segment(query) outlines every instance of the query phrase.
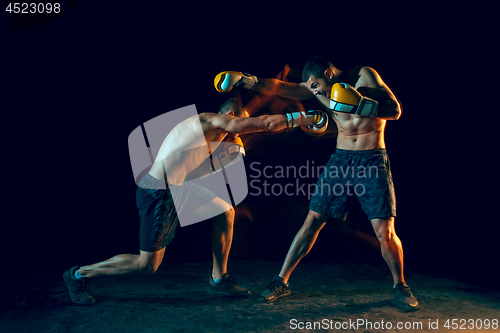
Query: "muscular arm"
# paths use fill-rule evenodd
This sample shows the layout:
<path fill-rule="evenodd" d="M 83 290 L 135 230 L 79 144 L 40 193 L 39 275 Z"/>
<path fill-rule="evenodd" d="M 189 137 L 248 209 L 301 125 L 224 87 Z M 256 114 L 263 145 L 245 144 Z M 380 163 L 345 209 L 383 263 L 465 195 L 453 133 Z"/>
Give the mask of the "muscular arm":
<path fill-rule="evenodd" d="M 212 121 L 213 125 L 230 133 L 248 133 L 264 131 L 279 131 L 285 129 L 287 126 L 287 118 L 283 115 L 265 115 L 258 117 L 235 117 L 228 115 L 223 115 L 218 117 L 214 117 Z"/>
<path fill-rule="evenodd" d="M 259 82 L 255 90 L 260 93 L 266 95 L 274 95 L 295 100 L 306 100 L 315 98 L 329 110 L 330 99 L 322 95 L 315 95 L 313 90 L 304 82 L 298 84 L 294 83 L 285 82 L 277 79 L 273 79 L 259 78 Z"/>
<path fill-rule="evenodd" d="M 364 96 L 374 99 L 378 102 L 378 113 L 376 117 L 387 120 L 395 120 L 399 119 L 402 113 L 402 108 L 395 96 L 386 84 L 382 80 L 379 74 L 373 69 L 369 67 L 364 67 L 359 71 L 360 77 L 356 84 L 355 88 Z"/>
<path fill-rule="evenodd" d="M 309 89 L 305 83 L 300 83 L 300 84 L 281 81 L 281 80 L 269 78 L 259 78 L 259 82 L 255 90 L 260 93 L 266 95 L 275 95 L 295 100 L 303 100 L 315 98 L 313 92 Z"/>

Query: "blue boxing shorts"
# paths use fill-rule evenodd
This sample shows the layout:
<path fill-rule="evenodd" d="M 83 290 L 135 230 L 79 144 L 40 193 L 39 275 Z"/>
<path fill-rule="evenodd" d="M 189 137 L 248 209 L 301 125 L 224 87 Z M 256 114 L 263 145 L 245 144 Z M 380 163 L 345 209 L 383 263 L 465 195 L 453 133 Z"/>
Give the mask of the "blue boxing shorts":
<path fill-rule="evenodd" d="M 310 202 L 310 210 L 333 218 L 345 220 L 347 216 L 351 201 L 357 198 L 363 210 L 367 215 L 369 220 L 376 219 L 383 219 L 396 216 L 396 203 L 395 194 L 389 159 L 385 149 L 358 150 L 345 150 L 337 148 L 332 155 L 320 176 Z"/>
<path fill-rule="evenodd" d="M 136 202 L 141 222 L 140 227 L 140 250 L 148 252 L 154 252 L 162 249 L 166 246 L 173 240 L 177 226 L 179 222 L 179 215 L 183 213 L 182 209 L 189 206 L 189 210 L 194 210 L 205 205 L 217 197 L 214 193 L 197 184 L 189 182 L 185 182 L 181 185 L 174 185 L 170 184 L 166 187 L 165 182 L 157 179 L 148 173 L 140 180 L 136 194 Z M 189 205 L 185 204 L 189 201 Z"/>

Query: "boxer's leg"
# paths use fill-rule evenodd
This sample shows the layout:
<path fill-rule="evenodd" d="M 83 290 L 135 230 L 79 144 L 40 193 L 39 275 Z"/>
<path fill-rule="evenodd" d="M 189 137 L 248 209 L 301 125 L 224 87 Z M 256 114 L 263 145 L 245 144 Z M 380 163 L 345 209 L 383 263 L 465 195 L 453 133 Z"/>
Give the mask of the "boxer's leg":
<path fill-rule="evenodd" d="M 245 297 L 251 294 L 247 289 L 242 288 L 237 285 L 233 278 L 230 278 L 227 269 L 228 258 L 232 242 L 235 212 L 233 207 L 223 200 L 219 198 L 214 198 L 213 200 L 196 210 L 194 214 L 201 217 L 206 216 L 212 216 L 213 224 L 211 236 L 212 243 L 213 263 L 212 275 L 209 279 L 209 285 L 207 291 L 213 294 L 224 296 L 241 297 Z"/>
<path fill-rule="evenodd" d="M 288 280 L 291 274 L 301 259 L 308 254 L 315 242 L 320 231 L 323 227 L 328 219 L 328 216 L 310 210 L 303 225 L 296 235 L 287 254 L 279 275 L 274 277 L 266 290 L 261 293 L 262 300 L 270 302 L 290 295 L 290 290 L 288 287 Z"/>
<path fill-rule="evenodd" d="M 382 255 L 391 270 L 394 282 L 394 299 L 397 303 L 398 307 L 406 311 L 411 311 L 419 309 L 419 303 L 404 280 L 403 269 L 403 250 L 401 242 L 395 231 L 394 224 L 394 217 L 390 217 L 386 219 L 372 219 L 371 221 L 376 235 L 380 242 Z"/>
<path fill-rule="evenodd" d="M 405 282 L 403 274 L 403 251 L 402 244 L 395 231 L 394 224 L 394 216 L 386 219 L 372 219 L 371 222 L 376 235 L 380 243 L 382 255 L 389 267 L 391 271 L 394 282 L 394 286 L 401 282 L 401 283 Z"/>
<path fill-rule="evenodd" d="M 213 260 L 213 266 L 212 277 L 215 279 L 220 279 L 227 271 L 227 262 L 233 236 L 233 228 L 235 212 L 233 207 L 220 198 L 216 198 L 195 211 L 195 215 L 200 217 L 209 216 L 215 216 L 211 218 L 213 223 L 211 238 L 212 242 Z"/>
<path fill-rule="evenodd" d="M 154 252 L 140 251 L 140 255 L 128 254 L 123 254 L 117 255 L 107 260 L 97 263 L 91 265 L 83 266 L 78 269 L 78 273 L 85 278 L 90 278 L 100 276 L 127 275 L 130 274 L 151 274 L 156 272 L 163 259 L 165 248 Z"/>
<path fill-rule="evenodd" d="M 87 282 L 89 278 L 101 276 L 110 276 L 134 274 L 150 274 L 155 272 L 162 261 L 165 247 L 173 237 L 177 223 L 177 214 L 169 214 L 173 207 L 172 197 L 169 191 L 152 186 L 154 181 L 150 176 L 146 175 L 141 181 L 142 187 L 138 187 L 136 194 L 136 201 L 141 220 L 140 235 L 140 254 L 121 254 L 100 262 L 82 267 L 76 266 L 64 272 L 63 277 L 73 303 L 82 304 L 94 304 L 95 300 L 88 292 Z M 152 245 L 151 239 L 155 240 Z"/>
<path fill-rule="evenodd" d="M 301 259 L 307 255 L 313 246 L 321 229 L 322 229 L 329 217 L 327 216 L 310 210 L 303 225 L 296 235 L 288 252 L 279 275 L 283 280 L 286 284 L 291 274 Z"/>
<path fill-rule="evenodd" d="M 75 303 L 81 305 L 90 305 L 95 303 L 94 297 L 89 294 L 87 284 L 88 278 L 100 276 L 107 276 L 131 274 L 150 274 L 156 271 L 162 260 L 164 253 L 164 248 L 154 252 L 140 251 L 140 255 L 124 254 L 118 255 L 104 261 L 94 264 L 81 267 L 76 266 L 68 270 L 63 273 L 63 278 L 69 292 L 71 300 Z"/>

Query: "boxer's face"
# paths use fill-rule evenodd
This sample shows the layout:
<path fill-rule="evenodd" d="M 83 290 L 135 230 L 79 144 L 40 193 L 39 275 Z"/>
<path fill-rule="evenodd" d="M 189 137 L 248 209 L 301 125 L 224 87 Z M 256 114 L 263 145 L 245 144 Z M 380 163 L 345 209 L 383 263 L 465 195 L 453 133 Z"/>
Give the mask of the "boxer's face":
<path fill-rule="evenodd" d="M 330 98 L 330 94 L 332 86 L 333 86 L 328 78 L 329 77 L 323 76 L 325 77 L 315 78 L 312 74 L 307 82 L 307 85 L 312 89 L 315 95 L 322 95 L 328 98 Z"/>
<path fill-rule="evenodd" d="M 330 69 L 326 69 L 322 75 L 322 76 L 317 78 L 312 74 L 307 82 L 308 86 L 312 89 L 315 95 L 321 95 L 330 98 L 331 93 L 331 89 L 334 83 L 333 80 L 334 76 L 334 72 Z"/>

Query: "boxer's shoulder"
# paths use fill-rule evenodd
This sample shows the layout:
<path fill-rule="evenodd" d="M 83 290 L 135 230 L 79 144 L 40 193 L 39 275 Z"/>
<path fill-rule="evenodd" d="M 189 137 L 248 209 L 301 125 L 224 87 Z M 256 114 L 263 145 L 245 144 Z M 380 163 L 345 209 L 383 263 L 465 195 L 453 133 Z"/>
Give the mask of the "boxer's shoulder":
<path fill-rule="evenodd" d="M 202 122 L 208 122 L 212 119 L 218 115 L 215 113 L 200 113 L 198 116 L 199 120 Z"/>
<path fill-rule="evenodd" d="M 353 86 L 357 85 L 356 84 L 363 74 L 363 69 L 366 67 L 361 66 L 357 66 L 355 67 L 351 67 L 344 70 L 341 73 L 337 80 L 338 82 L 342 82 L 347 83 Z"/>

